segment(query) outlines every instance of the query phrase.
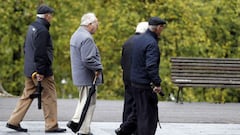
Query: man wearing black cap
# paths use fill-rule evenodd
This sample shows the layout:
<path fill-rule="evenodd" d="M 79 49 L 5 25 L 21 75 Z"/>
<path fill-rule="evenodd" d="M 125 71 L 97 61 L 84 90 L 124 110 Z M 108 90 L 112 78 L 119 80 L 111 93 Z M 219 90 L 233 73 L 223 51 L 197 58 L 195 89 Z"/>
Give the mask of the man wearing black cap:
<path fill-rule="evenodd" d="M 42 93 L 42 97 L 41 99 L 43 108 L 45 123 L 45 132 L 64 132 L 67 130 L 58 127 L 57 118 L 57 97 L 54 78 L 52 69 L 53 55 L 53 46 L 51 38 L 49 31 L 50 24 L 52 17 L 53 9 L 45 5 L 41 5 L 37 11 L 37 20 L 29 26 L 27 34 L 24 45 L 24 65 L 25 83 L 25 87 L 22 95 L 17 104 L 6 125 L 7 128 L 13 129 L 20 132 L 27 132 L 27 129 L 21 128 L 20 123 L 23 119 L 25 115 L 33 100 L 30 96 L 34 93 L 36 89 L 35 86 L 37 81 L 41 81 L 41 84 L 43 88 Z M 32 79 L 32 75 L 36 75 L 36 79 Z"/>
<path fill-rule="evenodd" d="M 137 127 L 137 135 L 155 135 L 158 119 L 158 111 L 157 102 L 158 104 L 157 93 L 161 93 L 161 85 L 160 87 L 161 80 L 159 76 L 160 53 L 158 45 L 158 40 L 166 22 L 158 17 L 153 17 L 149 19 L 149 27 L 147 31 L 143 34 L 138 37 L 133 41 L 134 43 L 133 48 L 132 59 L 131 74 L 130 74 L 133 90 L 134 88 L 134 99 L 136 103 Z"/>

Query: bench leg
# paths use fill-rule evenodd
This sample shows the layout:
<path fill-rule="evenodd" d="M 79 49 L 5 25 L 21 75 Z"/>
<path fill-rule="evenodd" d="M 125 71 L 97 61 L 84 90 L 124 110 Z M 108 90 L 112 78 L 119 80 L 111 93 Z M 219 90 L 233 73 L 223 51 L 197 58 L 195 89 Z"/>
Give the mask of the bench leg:
<path fill-rule="evenodd" d="M 182 92 L 183 87 L 179 87 L 177 95 L 177 98 L 176 103 L 178 103 L 179 99 L 180 91 L 181 93 L 181 100 L 180 98 L 181 101 L 179 102 L 183 103 L 183 90 Z"/>

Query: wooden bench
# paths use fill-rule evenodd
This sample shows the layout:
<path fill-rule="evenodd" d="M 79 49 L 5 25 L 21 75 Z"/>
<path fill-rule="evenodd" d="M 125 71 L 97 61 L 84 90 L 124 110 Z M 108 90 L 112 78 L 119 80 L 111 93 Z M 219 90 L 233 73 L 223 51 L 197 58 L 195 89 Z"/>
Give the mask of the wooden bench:
<path fill-rule="evenodd" d="M 228 58 L 196 58 L 178 57 L 174 57 L 176 58 L 171 58 L 171 79 L 174 84 L 179 87 L 177 94 L 177 98 L 176 102 L 178 103 L 179 99 L 179 94 L 181 91 L 181 104 L 183 101 L 183 87 L 193 87 L 214 88 L 240 88 L 240 59 Z"/>

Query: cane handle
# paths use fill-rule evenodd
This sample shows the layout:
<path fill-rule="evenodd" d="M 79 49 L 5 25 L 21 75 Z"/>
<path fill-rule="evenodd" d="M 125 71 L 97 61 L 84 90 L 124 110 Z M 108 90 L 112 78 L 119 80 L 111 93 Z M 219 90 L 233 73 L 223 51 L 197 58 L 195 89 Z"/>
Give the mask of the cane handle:
<path fill-rule="evenodd" d="M 95 76 L 93 81 L 93 85 L 95 85 L 96 84 L 97 76 Z"/>
<path fill-rule="evenodd" d="M 33 72 L 35 73 L 32 73 L 32 78 L 33 80 L 36 79 L 37 72 Z"/>

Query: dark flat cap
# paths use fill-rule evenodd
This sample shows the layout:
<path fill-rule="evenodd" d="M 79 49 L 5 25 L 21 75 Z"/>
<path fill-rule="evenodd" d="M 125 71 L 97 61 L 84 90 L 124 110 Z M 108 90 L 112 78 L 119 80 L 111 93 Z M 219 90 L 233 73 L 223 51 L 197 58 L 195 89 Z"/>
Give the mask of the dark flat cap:
<path fill-rule="evenodd" d="M 148 23 L 150 24 L 148 25 L 157 25 L 166 24 L 165 20 L 160 19 L 162 18 L 156 17 L 152 17 L 150 18 Z"/>
<path fill-rule="evenodd" d="M 46 5 L 43 5 L 39 6 L 37 10 L 37 14 L 44 14 L 48 13 L 52 13 L 55 11 L 53 9 Z"/>

